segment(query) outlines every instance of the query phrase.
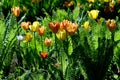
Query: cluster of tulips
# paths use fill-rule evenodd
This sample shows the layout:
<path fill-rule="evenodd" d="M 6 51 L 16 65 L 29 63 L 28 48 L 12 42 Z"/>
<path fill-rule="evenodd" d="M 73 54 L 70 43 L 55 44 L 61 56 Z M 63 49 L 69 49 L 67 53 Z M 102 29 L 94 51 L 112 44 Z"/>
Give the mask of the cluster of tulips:
<path fill-rule="evenodd" d="M 23 22 L 22 21 L 21 26 L 25 31 L 26 29 L 26 32 L 25 36 L 20 36 L 22 35 L 18 36 L 17 35 L 17 39 L 20 41 L 26 42 L 24 43 L 31 42 L 33 38 L 33 37 L 32 33 L 35 34 L 36 31 L 38 34 L 38 35 L 43 36 L 45 32 L 46 28 L 43 26 L 40 27 L 40 23 L 38 21 L 34 21 L 31 25 L 31 22 L 27 21 L 29 22 Z M 47 38 L 46 36 L 45 40 L 42 40 L 45 44 L 47 47 L 51 46 L 52 40 L 51 38 Z M 48 52 L 41 52 L 40 55 L 43 59 L 47 58 L 48 56 Z M 35 35 L 34 35 L 34 39 L 35 39 Z"/>
<path fill-rule="evenodd" d="M 67 35 L 74 35 L 75 33 L 76 31 L 77 33 L 78 28 L 78 24 L 74 23 L 71 23 L 73 22 L 66 20 L 61 21 L 63 22 L 51 22 L 49 23 L 49 27 L 53 33 L 55 33 L 58 39 L 63 40 L 65 40 L 67 37 Z"/>
<path fill-rule="evenodd" d="M 88 11 L 88 15 L 90 18 L 95 20 L 99 22 L 97 23 L 101 23 L 102 22 L 104 18 L 102 18 L 98 19 L 99 14 L 99 10 L 90 10 L 92 11 Z M 106 20 L 106 26 L 108 27 L 109 31 L 113 32 L 116 26 L 117 25 L 115 20 L 113 19 L 110 19 Z M 89 26 L 90 22 L 89 21 L 85 21 L 87 22 L 84 22 L 83 26 L 85 27 L 83 28 L 89 31 L 90 29 L 90 24 Z"/>

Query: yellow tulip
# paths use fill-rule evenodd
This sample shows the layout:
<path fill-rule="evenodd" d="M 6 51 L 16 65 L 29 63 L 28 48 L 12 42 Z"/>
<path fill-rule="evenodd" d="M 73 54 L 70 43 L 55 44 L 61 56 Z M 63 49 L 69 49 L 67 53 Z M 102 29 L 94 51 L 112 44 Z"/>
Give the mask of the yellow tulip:
<path fill-rule="evenodd" d="M 104 0 L 104 2 L 109 2 L 111 0 Z"/>
<path fill-rule="evenodd" d="M 37 21 L 36 21 L 34 22 L 33 23 L 33 24 L 29 26 L 30 30 L 34 32 L 36 32 L 38 29 L 40 25 L 41 24 Z"/>
<path fill-rule="evenodd" d="M 86 0 L 89 2 L 95 2 L 97 0 Z"/>
<path fill-rule="evenodd" d="M 26 37 L 25 35 L 23 42 L 30 42 L 31 41 L 33 37 L 31 33 L 26 33 Z"/>
<path fill-rule="evenodd" d="M 67 36 L 66 31 L 67 30 L 61 29 L 63 30 L 59 30 L 56 34 L 57 38 L 61 40 L 65 40 L 66 38 L 66 34 Z"/>
<path fill-rule="evenodd" d="M 40 23 L 38 21 L 34 21 L 33 24 L 33 26 L 38 27 L 40 26 Z"/>
<path fill-rule="evenodd" d="M 93 19 L 97 19 L 99 12 L 98 10 L 92 10 L 88 12 L 89 17 Z"/>
<path fill-rule="evenodd" d="M 86 21 L 83 26 L 84 26 L 84 29 L 89 30 L 89 21 Z"/>

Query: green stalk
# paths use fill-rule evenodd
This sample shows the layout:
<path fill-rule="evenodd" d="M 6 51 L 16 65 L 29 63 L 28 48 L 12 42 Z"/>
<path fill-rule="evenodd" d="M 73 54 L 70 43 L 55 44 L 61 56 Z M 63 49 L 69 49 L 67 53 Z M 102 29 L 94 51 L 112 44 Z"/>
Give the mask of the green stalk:
<path fill-rule="evenodd" d="M 34 31 L 34 47 L 36 52 L 36 41 L 35 36 L 36 38 L 35 33 Z"/>
<path fill-rule="evenodd" d="M 41 40 L 42 52 L 44 51 L 43 47 L 43 43 L 42 39 L 43 37 L 41 35 Z"/>

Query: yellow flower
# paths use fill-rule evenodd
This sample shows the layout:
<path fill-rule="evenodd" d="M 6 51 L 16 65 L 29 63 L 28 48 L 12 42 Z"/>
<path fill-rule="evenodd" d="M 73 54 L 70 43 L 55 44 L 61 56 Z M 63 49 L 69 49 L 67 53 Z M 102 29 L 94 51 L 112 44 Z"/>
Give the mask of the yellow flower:
<path fill-rule="evenodd" d="M 31 41 L 33 37 L 31 33 L 26 33 L 26 37 L 25 35 L 23 42 L 30 42 Z"/>
<path fill-rule="evenodd" d="M 33 24 L 29 26 L 30 30 L 34 32 L 36 32 L 38 29 L 40 25 L 41 24 L 37 21 L 36 21 L 34 22 L 33 23 Z"/>
<path fill-rule="evenodd" d="M 89 17 L 93 19 L 97 19 L 99 12 L 98 10 L 92 10 L 88 12 Z"/>
<path fill-rule="evenodd" d="M 67 36 L 66 31 L 67 30 L 61 29 L 63 30 L 59 30 L 56 34 L 57 38 L 61 40 L 65 40 L 66 38 L 66 34 Z"/>
<path fill-rule="evenodd" d="M 111 0 L 104 0 L 104 2 L 109 2 Z"/>
<path fill-rule="evenodd" d="M 95 2 L 97 0 L 86 0 L 89 2 Z"/>
<path fill-rule="evenodd" d="M 40 26 L 40 23 L 38 21 L 34 21 L 33 24 L 33 26 L 38 27 Z"/>
<path fill-rule="evenodd" d="M 89 30 L 89 21 L 86 21 L 83 26 L 84 26 L 84 29 Z"/>

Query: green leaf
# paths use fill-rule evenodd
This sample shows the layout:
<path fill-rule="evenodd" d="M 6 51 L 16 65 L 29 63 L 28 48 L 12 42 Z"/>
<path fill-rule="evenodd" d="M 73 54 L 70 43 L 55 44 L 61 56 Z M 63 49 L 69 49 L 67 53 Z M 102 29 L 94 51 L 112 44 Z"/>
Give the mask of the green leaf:
<path fill-rule="evenodd" d="M 118 32 L 115 32 L 114 41 L 119 41 L 120 39 L 120 31 L 116 31 Z"/>
<path fill-rule="evenodd" d="M 79 12 L 80 8 L 78 7 L 76 7 L 73 11 L 73 19 L 76 20 L 79 16 Z"/>
<path fill-rule="evenodd" d="M 3 41 L 4 35 L 3 37 L 5 30 L 5 23 L 2 21 L 0 21 L 0 49 L 3 45 Z"/>
<path fill-rule="evenodd" d="M 73 46 L 71 37 L 68 37 L 68 43 L 69 41 L 68 48 L 68 55 L 71 55 L 73 52 Z"/>
<path fill-rule="evenodd" d="M 68 58 L 66 54 L 67 53 L 62 53 L 62 67 L 63 75 L 65 75 L 67 66 L 68 66 Z"/>
<path fill-rule="evenodd" d="M 26 70 L 26 72 L 22 75 L 18 77 L 18 80 L 28 80 L 29 78 L 29 76 L 31 72 L 30 70 Z"/>

